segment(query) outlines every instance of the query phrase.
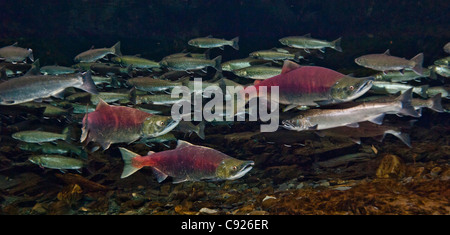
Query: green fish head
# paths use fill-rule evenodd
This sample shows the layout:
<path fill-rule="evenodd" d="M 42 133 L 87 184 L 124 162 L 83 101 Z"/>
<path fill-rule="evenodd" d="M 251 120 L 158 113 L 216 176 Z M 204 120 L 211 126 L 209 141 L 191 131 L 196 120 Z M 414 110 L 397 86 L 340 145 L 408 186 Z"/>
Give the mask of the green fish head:
<path fill-rule="evenodd" d="M 230 63 L 222 63 L 221 66 L 223 71 L 232 71 L 232 68 Z"/>
<path fill-rule="evenodd" d="M 450 58 L 448 57 L 441 59 L 435 61 L 434 64 L 437 65 L 444 66 L 448 66 L 450 63 Z"/>
<path fill-rule="evenodd" d="M 159 62 L 160 67 L 167 68 L 169 66 L 167 60 L 163 60 Z"/>
<path fill-rule="evenodd" d="M 30 156 L 28 160 L 33 163 L 38 165 L 42 165 L 41 158 L 37 156 Z"/>
<path fill-rule="evenodd" d="M 200 45 L 199 44 L 197 40 L 192 40 L 194 39 L 188 41 L 188 45 L 196 47 Z"/>
<path fill-rule="evenodd" d="M 233 70 L 233 73 L 238 76 L 242 77 L 246 77 L 247 75 L 247 71 L 244 69 L 236 69 L 238 70 Z"/>
<path fill-rule="evenodd" d="M 234 180 L 239 178 L 243 176 L 253 168 L 251 167 L 255 164 L 254 163 L 253 161 L 244 161 L 233 158 L 229 157 L 231 158 L 227 158 L 220 163 L 216 170 L 216 176 L 218 179 L 225 180 Z"/>
<path fill-rule="evenodd" d="M 118 56 L 111 58 L 111 61 L 115 63 L 122 63 L 122 58 Z"/>
<path fill-rule="evenodd" d="M 253 52 L 248 55 L 251 57 L 258 58 L 260 55 L 261 54 L 257 52 Z"/>
<path fill-rule="evenodd" d="M 345 102 L 353 100 L 361 96 L 367 92 L 372 86 L 373 78 L 371 77 L 361 78 L 357 78 L 346 76 L 336 82 L 331 89 L 331 96 L 334 101 L 341 102 Z"/>
<path fill-rule="evenodd" d="M 152 115 L 146 119 L 142 125 L 142 130 L 141 128 L 142 136 L 143 138 L 156 137 L 162 135 L 163 135 L 169 132 L 177 126 L 179 122 L 172 119 L 172 117 L 168 116 Z"/>
<path fill-rule="evenodd" d="M 288 39 L 286 38 L 283 38 L 279 39 L 279 42 L 284 45 L 287 45 L 288 43 Z"/>

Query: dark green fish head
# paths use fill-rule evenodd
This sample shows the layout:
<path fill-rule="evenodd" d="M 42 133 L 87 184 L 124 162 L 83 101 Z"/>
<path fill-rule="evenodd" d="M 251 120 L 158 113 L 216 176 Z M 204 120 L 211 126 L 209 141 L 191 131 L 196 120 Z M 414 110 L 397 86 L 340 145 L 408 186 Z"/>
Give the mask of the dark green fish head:
<path fill-rule="evenodd" d="M 33 163 L 37 165 L 42 165 L 42 162 L 40 157 L 38 156 L 30 156 L 28 160 Z"/>
<path fill-rule="evenodd" d="M 245 161 L 239 160 L 231 157 L 223 160 L 219 165 L 216 170 L 216 177 L 221 180 L 234 180 L 239 178 L 243 176 L 253 168 L 251 167 L 255 164 L 254 163 L 253 161 Z"/>
<path fill-rule="evenodd" d="M 111 61 L 115 63 L 122 63 L 122 58 L 118 56 L 111 58 Z"/>
<path fill-rule="evenodd" d="M 257 58 L 260 57 L 260 53 L 258 52 L 252 52 L 248 55 L 251 57 Z"/>
<path fill-rule="evenodd" d="M 166 60 L 161 60 L 159 63 L 160 67 L 165 68 L 169 67 L 168 61 Z"/>
<path fill-rule="evenodd" d="M 196 47 L 197 47 L 201 44 L 197 41 L 199 40 L 192 39 L 188 41 L 188 45 Z"/>
<path fill-rule="evenodd" d="M 145 120 L 142 125 L 142 129 L 141 130 L 143 139 L 144 138 L 155 137 L 163 135 L 169 132 L 177 126 L 179 122 L 172 119 L 172 117 L 168 116 L 152 115 Z"/>
<path fill-rule="evenodd" d="M 353 100 L 361 96 L 367 92 L 372 86 L 372 81 L 373 83 L 374 78 L 370 77 L 362 78 L 357 78 L 346 76 L 337 81 L 331 89 L 331 95 L 332 99 L 336 102 L 345 102 Z"/>

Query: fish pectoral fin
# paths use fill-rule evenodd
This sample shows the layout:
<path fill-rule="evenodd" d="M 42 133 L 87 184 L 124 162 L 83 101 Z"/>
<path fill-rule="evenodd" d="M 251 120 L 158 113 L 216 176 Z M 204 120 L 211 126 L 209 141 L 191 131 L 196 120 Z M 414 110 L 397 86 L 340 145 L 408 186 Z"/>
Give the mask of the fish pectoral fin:
<path fill-rule="evenodd" d="M 351 124 L 347 124 L 346 126 L 352 128 L 358 128 L 359 126 L 359 124 L 357 123 L 349 123 Z"/>
<path fill-rule="evenodd" d="M 383 113 L 379 115 L 372 118 L 367 121 L 369 121 L 375 124 L 380 125 L 382 124 L 385 114 L 386 113 Z"/>
<path fill-rule="evenodd" d="M 61 91 L 56 93 L 52 95 L 53 97 L 57 98 L 64 99 L 65 90 L 63 90 Z"/>
<path fill-rule="evenodd" d="M 350 137 L 350 138 L 353 142 L 357 144 L 361 144 L 361 139 L 360 138 L 356 138 Z"/>
<path fill-rule="evenodd" d="M 318 126 L 318 124 L 315 125 L 308 128 L 310 130 L 317 130 Z"/>
<path fill-rule="evenodd" d="M 290 104 L 292 105 L 289 105 L 283 109 L 283 112 L 285 112 L 297 107 L 299 105 L 294 104 Z"/>
<path fill-rule="evenodd" d="M 97 140 L 97 142 L 101 145 L 104 150 L 108 149 L 110 147 L 111 143 L 112 142 L 106 141 L 101 141 Z"/>
<path fill-rule="evenodd" d="M 318 100 L 313 102 L 320 106 L 327 105 L 333 102 L 329 100 Z"/>
<path fill-rule="evenodd" d="M 160 183 L 168 177 L 168 175 L 164 173 L 160 170 L 154 167 L 152 167 L 152 170 L 155 175 L 157 179 L 158 183 Z"/>
<path fill-rule="evenodd" d="M 181 183 L 189 180 L 187 179 L 189 178 L 183 177 L 185 178 L 174 178 L 172 183 L 175 184 Z"/>

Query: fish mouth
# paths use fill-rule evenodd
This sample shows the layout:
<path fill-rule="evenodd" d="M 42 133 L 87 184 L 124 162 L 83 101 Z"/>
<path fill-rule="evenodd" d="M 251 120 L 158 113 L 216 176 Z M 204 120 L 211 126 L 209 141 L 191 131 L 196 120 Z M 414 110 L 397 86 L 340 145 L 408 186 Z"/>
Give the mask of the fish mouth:
<path fill-rule="evenodd" d="M 282 123 L 282 125 L 279 125 L 282 127 L 289 130 L 295 130 L 295 127 L 293 123 L 289 120 L 283 120 Z"/>
<path fill-rule="evenodd" d="M 245 163 L 243 163 L 243 167 L 234 175 L 228 178 L 228 180 L 234 180 L 240 178 L 250 171 L 253 167 L 254 163 L 253 161 L 245 161 Z"/>
<path fill-rule="evenodd" d="M 162 132 L 158 133 L 158 135 L 162 135 L 166 134 L 175 128 L 179 123 L 179 121 L 173 120 L 171 120 L 164 130 Z"/>
<path fill-rule="evenodd" d="M 374 78 L 373 77 L 369 77 L 366 79 L 368 79 L 363 85 L 359 87 L 355 93 L 355 95 L 362 95 L 364 94 L 372 87 Z M 360 96 L 356 97 L 357 98 Z"/>

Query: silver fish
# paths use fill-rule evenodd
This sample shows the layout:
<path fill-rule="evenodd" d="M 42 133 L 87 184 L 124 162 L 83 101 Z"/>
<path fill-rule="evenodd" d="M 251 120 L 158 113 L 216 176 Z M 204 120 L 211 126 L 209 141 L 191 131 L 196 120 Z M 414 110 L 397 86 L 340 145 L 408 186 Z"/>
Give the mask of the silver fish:
<path fill-rule="evenodd" d="M 254 58 L 266 60 L 286 60 L 288 59 L 293 60 L 298 62 L 301 58 L 303 58 L 300 53 L 292 54 L 288 52 L 281 51 L 281 52 L 275 49 L 271 50 L 265 50 L 255 51 L 249 54 L 249 56 Z"/>
<path fill-rule="evenodd" d="M 267 60 L 252 58 L 253 57 L 248 57 L 246 58 L 233 60 L 227 61 L 221 64 L 222 70 L 225 71 L 230 71 L 239 69 L 247 67 L 254 65 L 259 65 L 264 64 L 269 62 L 271 62 Z"/>
<path fill-rule="evenodd" d="M 399 92 L 403 92 L 411 88 L 412 88 L 413 93 L 414 93 L 421 96 L 422 97 L 426 98 L 427 96 L 426 92 L 429 86 L 430 85 L 426 85 L 418 86 L 416 87 L 411 85 L 399 83 L 392 82 L 378 81 L 374 81 L 371 89 L 374 93 L 381 94 L 395 94 Z"/>
<path fill-rule="evenodd" d="M 380 125 L 386 113 L 393 113 L 407 115 L 415 117 L 419 117 L 419 115 L 411 104 L 412 94 L 412 89 L 409 89 L 394 100 L 387 102 L 381 102 L 377 101 L 364 103 L 347 109 L 311 109 L 291 119 L 285 120 L 282 122 L 282 126 L 287 129 L 299 131 L 310 130 L 320 130 L 343 126 L 358 127 L 358 122 L 369 121 Z"/>
<path fill-rule="evenodd" d="M 38 156 L 33 156 L 29 158 L 29 161 L 42 167 L 53 169 L 58 169 L 62 171 L 66 169 L 70 169 L 77 170 L 81 169 L 85 164 L 84 161 L 78 159 L 57 155 L 36 155 Z"/>
<path fill-rule="evenodd" d="M 0 84 L 0 104 L 5 105 L 12 105 L 26 102 L 42 98 L 46 98 L 52 96 L 57 97 L 61 97 L 62 92 L 69 87 L 75 87 L 93 94 L 98 94 L 94 82 L 92 81 L 90 72 L 85 72 L 85 73 L 61 75 L 26 75 L 8 80 Z"/>
<path fill-rule="evenodd" d="M 67 126 L 61 134 L 57 133 L 42 131 L 37 130 L 23 131 L 17 132 L 13 134 L 12 135 L 13 138 L 22 141 L 29 143 L 36 143 L 51 142 L 57 140 L 64 140 L 69 141 L 70 139 L 70 130 Z"/>
<path fill-rule="evenodd" d="M 40 68 L 40 72 L 44 74 L 45 75 L 56 75 L 67 74 L 76 73 L 77 71 L 78 70 L 70 67 L 69 67 L 54 65 L 50 65 L 52 66 L 44 66 Z"/>
<path fill-rule="evenodd" d="M 262 80 L 270 78 L 275 76 L 281 74 L 283 68 L 260 65 L 254 65 L 256 66 L 252 66 L 239 69 L 231 71 L 235 74 L 240 77 L 244 77 L 246 78 Z"/>
<path fill-rule="evenodd" d="M 188 41 L 188 45 L 200 48 L 219 48 L 223 50 L 225 45 L 232 46 L 235 50 L 239 50 L 239 44 L 238 46 L 239 41 L 239 37 L 236 37 L 230 40 L 221 39 L 217 38 L 213 38 L 212 36 L 206 36 L 208 37 L 204 37 L 192 39 Z"/>
<path fill-rule="evenodd" d="M 390 54 L 389 49 L 384 52 L 385 53 L 379 54 L 372 54 L 361 56 L 355 59 L 355 63 L 361 66 L 372 69 L 385 72 L 385 71 L 398 70 L 410 69 L 419 75 L 423 75 L 423 70 L 422 65 L 424 57 L 423 53 L 420 53 L 414 57 L 410 60 L 398 57 L 392 56 Z"/>
<path fill-rule="evenodd" d="M 217 56 L 217 57 L 211 60 L 191 57 L 173 57 L 165 59 L 160 62 L 161 67 L 170 68 L 168 69 L 180 71 L 195 70 L 204 69 L 207 67 L 212 67 L 216 69 L 218 71 L 222 71 L 221 64 L 221 62 L 222 56 Z"/>
<path fill-rule="evenodd" d="M 307 34 L 303 36 L 293 36 L 285 37 L 278 40 L 282 44 L 290 47 L 303 49 L 307 52 L 309 53 L 309 49 L 318 49 L 322 52 L 324 52 L 327 47 L 331 48 L 340 52 L 342 52 L 342 49 L 340 45 L 341 41 L 341 37 L 335 40 L 330 42 L 328 41 L 317 39 L 311 37 L 311 34 L 307 33 L 309 34 Z"/>
<path fill-rule="evenodd" d="M 115 45 L 110 48 L 105 48 L 91 49 L 83 52 L 77 55 L 74 59 L 75 62 L 94 62 L 104 57 L 109 54 L 113 54 L 118 56 L 122 56 L 122 54 L 120 50 L 120 42 L 117 42 Z"/>
<path fill-rule="evenodd" d="M 20 62 L 24 61 L 28 58 L 32 61 L 34 61 L 32 49 L 27 49 L 19 47 L 17 47 L 17 42 L 12 45 L 1 48 L 0 49 L 0 58 L 3 59 L 8 62 Z"/>
<path fill-rule="evenodd" d="M 423 68 L 423 73 L 424 74 L 420 75 L 411 70 L 397 71 L 393 71 L 381 72 L 375 75 L 374 74 L 375 80 L 376 81 L 380 81 L 401 82 L 406 82 L 414 80 L 420 80 L 420 78 L 427 77 L 431 77 L 431 70 L 427 68 Z"/>

